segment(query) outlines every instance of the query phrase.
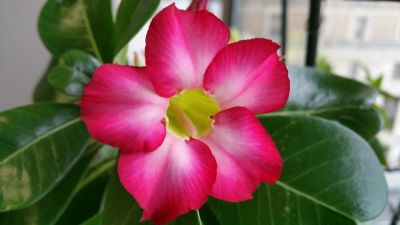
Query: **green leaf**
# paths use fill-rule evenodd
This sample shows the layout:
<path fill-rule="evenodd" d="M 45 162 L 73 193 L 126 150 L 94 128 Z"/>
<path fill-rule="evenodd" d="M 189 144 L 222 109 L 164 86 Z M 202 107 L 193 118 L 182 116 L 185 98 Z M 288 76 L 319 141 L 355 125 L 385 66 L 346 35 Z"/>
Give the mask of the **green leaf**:
<path fill-rule="evenodd" d="M 356 81 L 342 77 L 337 76 L 310 68 L 306 68 L 291 66 L 289 69 L 289 74 L 291 83 L 291 87 L 289 99 L 285 109 L 289 111 L 326 108 L 330 107 L 355 106 L 368 106 L 374 103 L 378 93 L 371 87 Z"/>
<path fill-rule="evenodd" d="M 42 9 L 39 18 L 38 26 L 40 36 L 45 45 L 54 56 L 58 57 L 68 50 L 73 49 L 78 49 L 92 53 L 103 62 L 112 62 L 114 56 L 113 37 L 113 25 L 110 0 L 48 0 Z"/>
<path fill-rule="evenodd" d="M 378 76 L 379 77 L 372 81 L 373 88 L 374 86 L 376 89 L 380 89 L 382 85 L 383 79 L 384 76 L 382 74 Z"/>
<path fill-rule="evenodd" d="M 221 225 L 217 218 L 216 217 L 214 213 L 211 209 L 208 203 L 204 205 L 200 210 L 201 219 L 204 224 L 205 225 Z"/>
<path fill-rule="evenodd" d="M 350 130 L 338 123 L 315 117 L 304 117 L 273 116 L 261 118 L 261 121 L 273 137 L 284 159 L 283 173 L 280 180 L 274 185 L 269 184 L 263 185 L 258 189 L 253 200 L 235 204 L 218 201 L 213 199 L 208 202 L 222 225 L 259 225 L 304 224 L 310 225 L 325 224 L 356 225 L 356 221 L 365 221 L 375 218 L 384 208 L 386 204 L 388 191 L 382 169 L 372 150 L 366 141 Z"/>
<path fill-rule="evenodd" d="M 188 213 L 179 217 L 173 222 L 169 223 L 169 225 L 205 225 L 201 222 L 203 221 L 200 219 L 200 214 L 197 214 L 197 211 L 192 211 Z M 218 225 L 216 224 L 211 224 L 214 225 Z"/>
<path fill-rule="evenodd" d="M 371 87 L 356 81 L 341 77 L 328 73 L 309 68 L 302 68 L 293 66 L 289 68 L 291 87 L 290 97 L 286 106 L 281 112 L 273 113 L 276 115 L 290 115 L 313 116 L 323 117 L 328 119 L 335 120 L 352 129 L 367 140 L 372 138 L 380 131 L 383 122 L 381 116 L 371 105 L 375 100 L 377 92 Z"/>
<path fill-rule="evenodd" d="M 13 109 L 0 113 L 0 211 L 5 211 L 23 208 L 28 206 L 37 201 L 46 194 L 63 178 L 80 156 L 84 149 L 89 138 L 85 126 L 79 119 L 80 111 L 77 107 L 67 104 L 50 104 L 36 104 Z"/>
<path fill-rule="evenodd" d="M 103 200 L 103 205 L 102 209 L 103 215 L 103 225 L 138 225 L 141 217 L 142 211 L 139 206 L 129 193 L 127 193 L 120 183 L 118 176 L 115 171 L 112 175 L 106 189 Z M 148 225 L 152 224 L 148 222 L 139 224 Z"/>
<path fill-rule="evenodd" d="M 319 58 L 317 64 L 317 68 L 322 71 L 328 72 L 332 72 L 332 67 L 331 63 L 327 60 L 328 59 L 327 58 L 323 57 L 323 56 Z"/>
<path fill-rule="evenodd" d="M 34 103 L 47 102 L 70 103 L 76 102 L 78 100 L 76 97 L 72 96 L 68 96 L 62 93 L 55 90 L 48 82 L 47 73 L 46 75 L 45 73 L 39 81 L 34 90 L 33 97 Z"/>
<path fill-rule="evenodd" d="M 102 225 L 102 216 L 101 214 L 97 214 L 95 215 L 80 225 Z"/>
<path fill-rule="evenodd" d="M 52 69 L 48 75 L 48 81 L 53 87 L 55 89 L 67 95 L 76 96 L 81 96 L 83 92 L 84 85 L 88 83 L 90 79 L 82 73 L 80 71 L 72 70 L 71 68 L 64 66 L 57 66 Z"/>
<path fill-rule="evenodd" d="M 48 66 L 44 73 L 36 85 L 33 94 L 33 101 L 36 102 L 47 102 L 54 101 L 52 102 L 70 103 L 75 101 L 78 100 L 74 97 L 67 96 L 55 90 L 48 82 L 47 75 L 50 70 L 55 66 L 57 65 L 57 60 L 54 58 L 52 58 L 48 65 Z"/>
<path fill-rule="evenodd" d="M 303 110 L 289 111 L 285 111 L 269 114 L 272 115 L 301 116 L 315 116 L 322 117 L 328 119 L 337 121 L 354 131 L 367 140 L 374 138 L 378 132 L 382 129 L 383 125 L 383 120 L 379 112 L 371 108 L 363 106 L 344 106 L 342 107 L 330 107 L 318 109 Z"/>
<path fill-rule="evenodd" d="M 386 160 L 385 153 L 385 148 L 382 144 L 378 139 L 377 136 L 369 141 L 370 146 L 371 146 L 379 160 L 382 165 L 386 167 L 388 166 L 388 164 Z"/>
<path fill-rule="evenodd" d="M 116 20 L 115 29 L 115 43 L 116 47 L 115 50 L 115 54 L 127 44 L 139 31 L 143 26 L 150 18 L 158 7 L 160 0 L 122 0 L 118 9 Z"/>
<path fill-rule="evenodd" d="M 92 161 L 90 167 L 83 180 L 80 182 L 76 192 L 73 199 L 64 213 L 61 217 L 57 222 L 56 225 L 63 225 L 80 224 L 84 221 L 88 219 L 99 212 L 101 202 L 104 191 L 109 179 L 111 172 L 114 167 L 116 159 L 115 154 L 104 157 L 103 154 L 103 150 L 109 146 L 103 146 Z"/>
<path fill-rule="evenodd" d="M 48 75 L 48 81 L 51 86 L 56 90 L 61 92 L 64 94 L 72 96 L 81 96 L 83 92 L 84 86 L 89 82 L 91 77 L 95 70 L 100 64 L 98 60 L 92 56 L 86 53 L 79 50 L 70 50 L 63 54 L 60 59 L 58 65 L 51 69 Z"/>
<path fill-rule="evenodd" d="M 351 129 L 367 140 L 372 139 L 383 127 L 383 120 L 379 113 L 375 110 L 371 108 L 360 107 L 354 106 L 347 106 L 349 107 L 331 108 L 324 110 L 316 110 L 312 115 L 323 117 L 327 119 L 336 120 L 347 127 Z"/>
<path fill-rule="evenodd" d="M 79 50 L 69 50 L 62 55 L 59 60 L 59 65 L 63 65 L 70 68 L 75 71 L 78 71 L 84 74 L 88 77 L 91 78 L 96 68 L 100 66 L 100 62 L 93 56 L 83 51 Z"/>
<path fill-rule="evenodd" d="M 87 17 L 84 17 L 86 22 L 90 28 L 87 28 L 89 35 L 91 31 L 97 46 L 100 52 L 101 57 L 98 58 L 105 62 L 112 62 L 116 53 L 114 55 L 114 42 L 113 38 L 114 28 L 112 13 L 112 5 L 111 0 L 78 0 L 85 6 L 86 12 Z"/>
<path fill-rule="evenodd" d="M 15 211 L 7 212 L 0 214 L 0 224 L 15 225 L 27 224 L 32 225 L 51 225 L 55 223 L 58 218 L 65 209 L 69 202 L 70 202 L 79 182 L 85 173 L 85 171 L 88 167 L 89 163 L 93 156 L 93 153 L 87 152 L 76 164 L 73 168 L 55 188 L 44 197 L 30 207 Z"/>
<path fill-rule="evenodd" d="M 57 63 L 57 59 L 53 58 L 52 58 L 48 64 L 48 65 L 44 73 L 36 85 L 33 94 L 33 98 L 34 102 L 40 102 L 51 101 L 55 99 L 56 99 L 56 92 L 50 85 L 47 80 L 47 74 Z"/>
<path fill-rule="evenodd" d="M 386 108 L 376 105 L 373 105 L 372 108 L 379 113 L 381 118 L 382 118 L 383 122 L 383 127 L 387 129 L 391 129 L 391 127 L 392 125 L 388 114 Z"/>
<path fill-rule="evenodd" d="M 170 225 L 203 225 L 198 223 L 196 214 L 193 212 L 191 212 L 179 218 L 175 221 L 174 222 L 169 224 Z M 101 225 L 103 224 L 102 215 L 101 213 L 95 215 L 88 220 L 81 224 L 82 225 Z M 141 223 L 136 222 L 131 224 L 135 224 L 139 225 L 144 223 L 142 223 Z M 209 224 L 212 225 L 218 225 L 218 223 L 214 223 L 216 224 Z M 147 223 L 145 223 L 145 224 L 149 224 Z"/>

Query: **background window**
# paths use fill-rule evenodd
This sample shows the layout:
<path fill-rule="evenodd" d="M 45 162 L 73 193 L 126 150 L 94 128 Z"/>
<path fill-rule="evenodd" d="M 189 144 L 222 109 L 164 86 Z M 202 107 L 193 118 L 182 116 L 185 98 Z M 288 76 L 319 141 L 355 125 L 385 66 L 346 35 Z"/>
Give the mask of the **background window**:
<path fill-rule="evenodd" d="M 394 80 L 400 80 L 400 63 L 396 63 L 394 66 L 393 72 L 393 76 L 392 76 Z"/>
<path fill-rule="evenodd" d="M 361 17 L 357 17 L 355 23 L 353 35 L 353 38 L 358 41 L 361 40 L 365 40 L 367 24 L 368 22 L 367 17 L 363 16 Z"/>
<path fill-rule="evenodd" d="M 275 38 L 279 37 L 280 36 L 281 28 L 281 22 L 280 15 L 274 14 L 275 15 L 271 15 L 270 18 L 269 29 L 268 29 L 271 36 Z"/>

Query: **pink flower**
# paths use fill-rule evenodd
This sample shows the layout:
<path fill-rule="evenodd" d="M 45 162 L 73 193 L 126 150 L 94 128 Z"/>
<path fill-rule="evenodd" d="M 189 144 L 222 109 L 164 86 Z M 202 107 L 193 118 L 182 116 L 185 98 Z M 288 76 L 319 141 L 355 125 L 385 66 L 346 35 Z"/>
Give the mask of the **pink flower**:
<path fill-rule="evenodd" d="M 207 8 L 208 0 L 192 0 L 191 4 L 189 5 L 188 10 L 195 12 L 202 10 L 205 10 Z"/>
<path fill-rule="evenodd" d="M 244 201 L 252 198 L 252 192 L 263 182 L 274 182 L 279 179 L 282 166 L 282 159 L 272 139 L 254 115 L 276 111 L 285 105 L 289 92 L 288 72 L 276 52 L 280 46 L 269 40 L 259 38 L 228 44 L 229 31 L 222 21 L 206 10 L 202 10 L 195 12 L 177 9 L 174 5 L 170 5 L 155 16 L 151 23 L 146 39 L 145 59 L 147 67 L 136 67 L 116 65 L 103 65 L 97 69 L 91 81 L 86 87 L 81 101 L 82 119 L 86 124 L 91 135 L 98 141 L 120 148 L 118 171 L 121 182 L 125 188 L 137 201 L 144 210 L 142 220 L 151 220 L 158 225 L 165 224 L 180 215 L 199 208 L 207 201 L 208 196 L 232 202 Z"/>

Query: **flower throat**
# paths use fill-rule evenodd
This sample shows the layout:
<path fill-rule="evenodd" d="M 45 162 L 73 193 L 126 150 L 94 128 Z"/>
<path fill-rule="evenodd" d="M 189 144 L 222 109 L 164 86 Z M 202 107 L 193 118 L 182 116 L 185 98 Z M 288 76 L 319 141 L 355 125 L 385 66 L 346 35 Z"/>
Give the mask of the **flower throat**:
<path fill-rule="evenodd" d="M 211 117 L 221 110 L 220 108 L 215 100 L 209 96 L 201 89 L 193 89 L 189 90 L 185 90 L 170 98 L 168 108 L 166 113 L 167 129 L 177 135 L 184 138 L 191 137 L 199 137 L 203 136 L 209 132 L 212 126 L 212 121 Z"/>

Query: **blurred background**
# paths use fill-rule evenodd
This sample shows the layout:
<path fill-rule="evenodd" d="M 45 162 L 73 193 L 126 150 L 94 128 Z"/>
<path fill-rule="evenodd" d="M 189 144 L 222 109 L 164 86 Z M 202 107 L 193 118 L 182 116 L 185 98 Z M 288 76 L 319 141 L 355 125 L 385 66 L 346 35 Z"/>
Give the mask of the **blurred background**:
<path fill-rule="evenodd" d="M 382 93 L 377 102 L 385 118 L 385 130 L 378 135 L 384 146 L 389 169 L 386 173 L 391 191 L 390 202 L 384 213 L 372 224 L 389 225 L 394 213 L 400 209 L 400 172 L 399 168 L 400 150 L 400 12 L 400 2 L 392 1 L 294 0 L 209 0 L 209 9 L 231 26 L 234 36 L 242 39 L 256 37 L 265 37 L 274 40 L 282 45 L 281 53 L 288 64 L 315 66 L 323 70 L 371 84 Z M 30 103 L 34 86 L 42 75 L 50 59 L 50 55 L 40 41 L 37 31 L 37 18 L 45 0 L 0 0 L 0 110 Z M 131 41 L 129 52 L 133 61 L 133 52 L 143 53 L 146 27 Z M 176 0 L 176 4 L 181 8 L 186 8 L 190 0 Z M 161 7 L 170 4 L 172 0 L 163 0 Z M 145 59 L 141 58 L 143 64 Z"/>

